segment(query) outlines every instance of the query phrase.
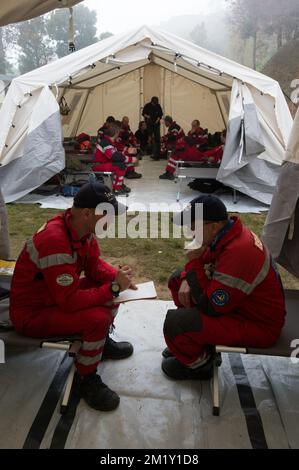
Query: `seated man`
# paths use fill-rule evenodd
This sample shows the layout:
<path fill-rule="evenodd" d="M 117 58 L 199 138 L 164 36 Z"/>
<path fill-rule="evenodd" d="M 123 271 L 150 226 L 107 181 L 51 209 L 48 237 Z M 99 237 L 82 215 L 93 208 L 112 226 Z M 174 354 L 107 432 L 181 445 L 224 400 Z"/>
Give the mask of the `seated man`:
<path fill-rule="evenodd" d="M 132 344 L 125 342 L 117 343 L 107 336 L 109 329 L 113 323 L 117 310 L 112 302 L 119 292 L 128 288 L 136 288 L 132 281 L 132 271 L 127 265 L 118 270 L 99 258 L 100 252 L 95 236 L 96 225 L 104 216 L 95 212 L 95 208 L 102 203 L 111 205 L 117 215 L 127 210 L 124 205 L 118 203 L 107 187 L 97 182 L 85 184 L 75 196 L 73 207 L 44 224 L 25 245 L 16 263 L 12 282 L 10 298 L 10 316 L 16 331 L 25 336 L 40 338 L 79 334 L 82 338 L 82 345 L 75 362 L 76 368 L 75 386 L 88 405 L 97 410 L 108 411 L 115 409 L 119 403 L 119 396 L 104 384 L 96 373 L 99 362 L 105 359 L 120 359 L 128 357 L 133 353 Z M 83 272 L 85 277 L 80 277 Z"/>
<path fill-rule="evenodd" d="M 160 179 L 174 180 L 175 178 L 174 174 L 176 169 L 176 162 L 180 161 L 205 162 L 205 158 L 204 153 L 200 151 L 197 147 L 194 139 L 190 136 L 186 136 L 178 141 L 176 148 L 171 154 L 168 160 L 165 171 L 162 175 L 159 176 Z"/>
<path fill-rule="evenodd" d="M 140 120 L 138 129 L 135 133 L 135 136 L 137 141 L 137 145 L 139 145 L 141 153 L 141 154 L 146 155 L 149 150 L 150 138 L 148 130 L 145 121 L 141 121 Z"/>
<path fill-rule="evenodd" d="M 126 172 L 131 172 L 139 177 L 137 173 L 134 170 L 134 164 L 137 160 L 136 157 L 125 154 L 121 152 L 117 149 L 116 142 L 120 128 L 118 124 L 115 122 L 110 124 L 107 133 L 107 135 L 96 144 L 96 150 L 94 158 L 95 163 L 92 168 L 94 172 L 109 171 L 114 172 L 113 189 L 114 193 L 119 195 L 128 193 L 130 190 L 123 182 Z"/>
<path fill-rule="evenodd" d="M 109 125 L 113 122 L 115 122 L 115 118 L 112 116 L 108 116 L 105 122 L 101 128 L 99 128 L 97 132 L 97 136 L 98 140 L 100 140 L 105 136 L 107 135 L 107 132 L 109 128 Z"/>
<path fill-rule="evenodd" d="M 204 130 L 200 125 L 200 121 L 196 119 L 192 121 L 191 125 L 191 129 L 188 133 L 188 136 L 192 138 L 195 142 L 195 145 L 199 147 L 200 145 L 204 145 L 208 143 L 208 137 L 207 130 Z"/>
<path fill-rule="evenodd" d="M 162 369 L 167 376 L 178 380 L 189 379 L 209 379 L 212 374 L 212 358 L 209 345 L 220 345 L 266 348 L 271 347 L 278 339 L 284 324 L 285 312 L 284 293 L 279 275 L 267 249 L 256 235 L 243 225 L 238 217 L 228 217 L 225 205 L 215 196 L 202 195 L 192 201 L 183 212 L 174 217 L 174 224 L 189 225 L 191 220 L 191 227 L 197 235 L 200 222 L 202 223 L 202 247 L 190 251 L 187 255 L 188 261 L 183 272 L 173 274 L 168 283 L 177 309 L 168 310 L 164 325 L 164 336 L 168 347 L 163 353 Z M 203 223 L 199 218 L 197 204 L 203 204 Z M 185 218 L 189 212 L 189 223 Z"/>
<path fill-rule="evenodd" d="M 125 115 L 122 119 L 121 123 L 121 127 L 118 139 L 119 142 L 125 146 L 129 146 L 136 147 L 137 143 L 136 139 L 132 131 L 131 130 L 129 123 L 129 117 Z"/>
<path fill-rule="evenodd" d="M 167 156 L 167 152 L 170 150 L 174 150 L 177 142 L 178 141 L 183 138 L 185 134 L 184 133 L 183 129 L 174 121 L 173 120 L 171 116 L 165 116 L 164 121 L 167 128 L 167 133 L 162 137 L 161 142 L 161 150 L 160 152 L 161 156 Z"/>

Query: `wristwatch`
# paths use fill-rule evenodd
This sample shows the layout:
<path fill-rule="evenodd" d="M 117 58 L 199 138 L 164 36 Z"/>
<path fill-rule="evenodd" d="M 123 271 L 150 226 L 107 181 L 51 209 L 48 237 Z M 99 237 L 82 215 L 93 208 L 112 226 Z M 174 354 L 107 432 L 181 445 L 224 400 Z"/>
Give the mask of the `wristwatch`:
<path fill-rule="evenodd" d="M 115 281 L 114 280 L 111 284 L 111 291 L 114 297 L 118 297 L 120 293 L 120 285 Z"/>

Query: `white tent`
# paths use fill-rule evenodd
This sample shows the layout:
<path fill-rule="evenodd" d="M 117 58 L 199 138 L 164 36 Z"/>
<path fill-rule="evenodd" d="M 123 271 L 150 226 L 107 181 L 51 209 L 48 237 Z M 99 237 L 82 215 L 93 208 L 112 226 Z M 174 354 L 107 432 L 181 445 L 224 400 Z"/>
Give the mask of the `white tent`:
<path fill-rule="evenodd" d="M 200 119 L 203 126 L 214 132 L 228 126 L 227 144 L 218 179 L 263 202 L 270 203 L 280 166 L 284 156 L 292 124 L 292 119 L 283 94 L 277 81 L 168 33 L 142 27 L 137 30 L 111 37 L 17 78 L 13 80 L 1 110 L 0 149 L 0 170 L 1 186 L 6 202 L 15 200 L 37 187 L 64 167 L 64 152 L 61 142 L 62 138 L 61 121 L 57 101 L 58 97 L 64 95 L 72 112 L 61 119 L 64 137 L 75 135 L 83 131 L 94 134 L 109 113 L 119 118 L 126 114 L 130 117 L 132 127 L 136 129 L 143 106 L 153 95 L 159 96 L 165 114 L 169 114 L 187 130 L 194 118 Z"/>
<path fill-rule="evenodd" d="M 12 23 L 28 20 L 34 17 L 42 15 L 54 9 L 59 8 L 71 7 L 83 0 L 15 0 L 14 0 L 10 0 L 5 2 L 1 2 L 0 19 L 0 27 Z"/>
<path fill-rule="evenodd" d="M 271 205 L 263 231 L 263 239 L 269 248 L 274 258 L 286 269 L 299 279 L 299 138 L 299 111 L 298 109 L 295 119 L 289 142 L 285 160 L 282 165 L 281 170 Z"/>

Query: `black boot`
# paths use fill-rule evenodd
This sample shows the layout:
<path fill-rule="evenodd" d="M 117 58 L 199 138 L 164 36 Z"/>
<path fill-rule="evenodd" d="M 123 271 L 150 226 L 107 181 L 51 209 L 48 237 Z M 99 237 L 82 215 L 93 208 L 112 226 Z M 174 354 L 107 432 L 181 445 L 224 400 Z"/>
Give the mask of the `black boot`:
<path fill-rule="evenodd" d="M 208 380 L 212 378 L 213 372 L 213 357 L 211 354 L 208 358 L 206 363 L 198 367 L 193 369 L 186 366 L 174 357 L 167 357 L 162 360 L 162 369 L 165 374 L 169 377 L 176 380 Z"/>
<path fill-rule="evenodd" d="M 162 355 L 164 358 L 173 357 L 173 355 L 167 346 L 162 352 Z"/>
<path fill-rule="evenodd" d="M 102 360 L 109 359 L 115 359 L 115 360 L 127 358 L 133 354 L 133 346 L 131 343 L 127 342 L 117 342 L 112 339 L 108 336 L 104 347 L 102 356 Z"/>
<path fill-rule="evenodd" d="M 158 179 L 161 179 L 174 180 L 175 178 L 174 174 L 171 173 L 167 171 L 158 177 L 160 178 Z"/>
<path fill-rule="evenodd" d="M 125 178 L 132 179 L 138 179 L 142 177 L 142 174 L 140 173 L 135 172 L 137 171 L 131 171 L 127 172 L 125 176 L 127 177 Z"/>
<path fill-rule="evenodd" d="M 80 395 L 86 402 L 91 408 L 101 411 L 111 411 L 117 408 L 119 404 L 120 400 L 119 396 L 106 385 L 102 382 L 101 377 L 94 372 L 94 373 L 85 376 L 81 376 L 76 373 L 75 379 L 74 383 Z"/>

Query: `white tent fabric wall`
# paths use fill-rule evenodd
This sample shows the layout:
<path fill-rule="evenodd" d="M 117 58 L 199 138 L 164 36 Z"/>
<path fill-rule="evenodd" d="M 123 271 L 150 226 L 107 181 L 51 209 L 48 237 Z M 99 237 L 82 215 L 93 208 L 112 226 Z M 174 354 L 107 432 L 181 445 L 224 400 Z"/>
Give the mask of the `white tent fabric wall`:
<path fill-rule="evenodd" d="M 295 119 L 288 146 L 285 160 L 282 165 L 276 188 L 273 197 L 272 202 L 263 231 L 263 239 L 269 248 L 274 258 L 286 269 L 291 273 L 299 278 L 299 141 L 298 137 L 299 133 L 299 111 L 298 109 Z"/>
<path fill-rule="evenodd" d="M 13 201 L 37 187 L 64 165 L 64 154 L 62 146 L 58 148 L 57 135 L 49 135 L 46 142 L 49 161 L 53 162 L 53 153 L 56 160 L 55 169 L 46 163 L 46 152 L 41 162 L 39 156 L 41 142 L 36 139 L 29 157 L 24 151 L 26 143 L 31 140 L 30 117 L 35 110 L 36 116 L 42 113 L 40 122 L 45 129 L 51 115 L 51 126 L 61 127 L 58 106 L 49 87 L 56 93 L 56 87 L 70 99 L 70 108 L 74 99 L 73 115 L 64 117 L 63 123 L 66 136 L 83 131 L 94 133 L 108 114 L 129 115 L 133 127 L 137 126 L 143 104 L 153 95 L 160 96 L 164 111 L 170 113 L 185 129 L 189 128 L 191 120 L 198 117 L 204 126 L 208 125 L 212 131 L 223 129 L 227 119 L 227 105 L 233 82 L 246 84 L 256 109 L 266 151 L 259 155 L 252 164 L 244 186 L 244 192 L 268 204 L 278 176 L 267 168 L 272 164 L 278 168 L 282 161 L 292 124 L 292 119 L 283 94 L 277 82 L 268 77 L 223 57 L 219 56 L 171 34 L 143 27 L 135 31 L 111 37 L 33 71 L 13 80 L 0 112 L 1 125 L 0 136 L 0 177 L 4 182 L 2 187 L 6 202 Z M 21 191 L 16 188 L 19 184 L 16 170 L 17 164 L 11 165 L 14 160 L 25 160 L 34 173 L 34 179 L 28 174 Z M 243 176 L 240 174 L 240 184 L 233 182 L 239 190 L 243 191 Z M 43 108 L 39 105 L 39 97 L 42 93 L 45 100 Z M 269 188 L 266 201 L 264 196 L 265 186 Z M 263 165 L 263 180 L 258 179 Z M 231 112 L 235 105 L 234 99 L 231 103 Z M 12 185 L 10 181 L 17 181 L 17 185 Z"/>

